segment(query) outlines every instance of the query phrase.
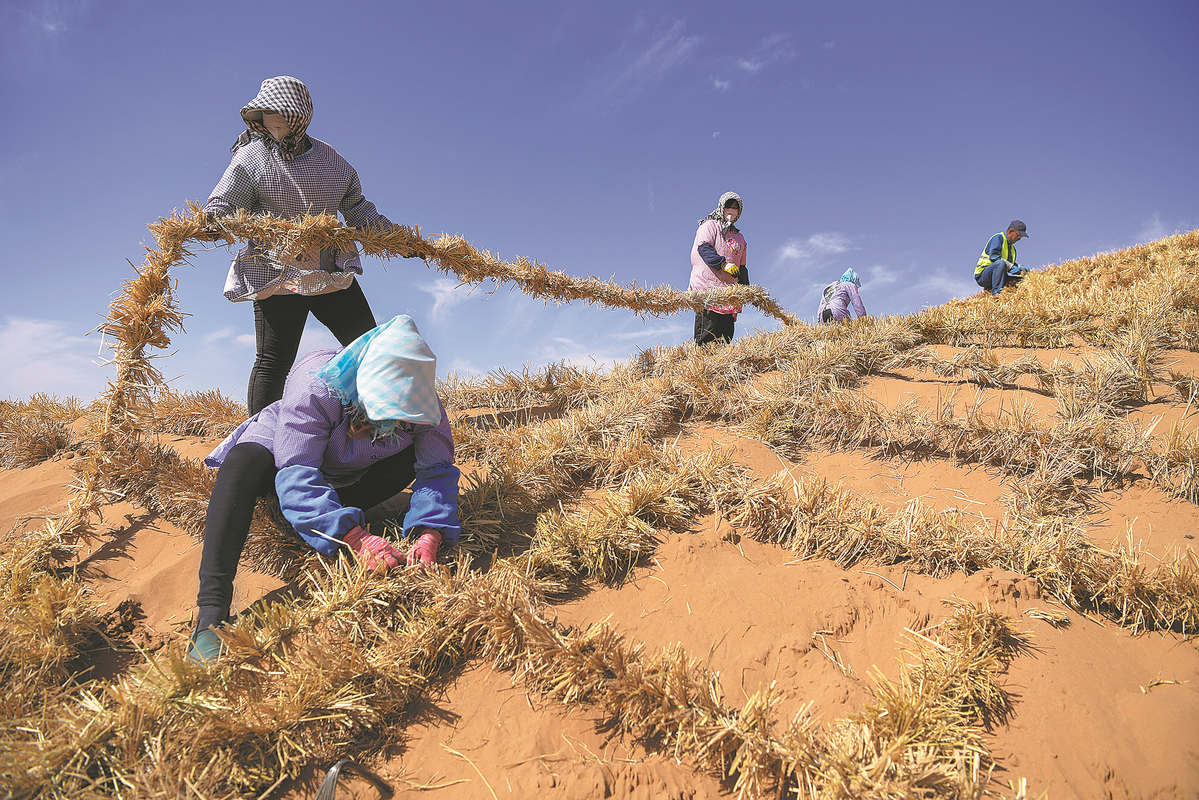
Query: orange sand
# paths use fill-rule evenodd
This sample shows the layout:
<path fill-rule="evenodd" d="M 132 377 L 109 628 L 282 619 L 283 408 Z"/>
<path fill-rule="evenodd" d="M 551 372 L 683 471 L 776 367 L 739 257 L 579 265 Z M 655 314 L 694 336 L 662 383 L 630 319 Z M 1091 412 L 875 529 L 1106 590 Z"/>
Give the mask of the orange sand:
<path fill-rule="evenodd" d="M 892 679 L 915 631 L 945 616 L 944 598 L 984 601 L 1013 617 L 1033 635 L 1034 652 L 1015 658 L 1005 682 L 1015 701 L 1014 717 L 991 732 L 989 743 L 998 762 L 991 789 L 1007 794 L 1023 780 L 1033 796 L 1046 791 L 1049 797 L 1199 797 L 1199 653 L 1194 642 L 1170 633 L 1132 636 L 1123 629 L 1070 613 L 1070 625 L 1058 628 L 1024 614 L 1032 608 L 1064 610 L 1022 575 L 994 570 L 936 580 L 897 568 L 865 565 L 847 571 L 825 561 L 798 561 L 789 552 L 744 538 L 726 520 L 711 516 L 694 519 L 689 529 L 665 532 L 655 557 L 620 587 L 599 587 L 557 608 L 560 623 L 581 626 L 604 619 L 651 648 L 681 646 L 719 673 L 726 704 L 735 707 L 762 685 L 777 684 L 783 718 L 808 704 L 824 725 L 863 708 L 877 670 Z M 709 798 L 728 794 L 718 778 L 600 730 L 597 709 L 547 704 L 486 664 L 471 663 L 452 676 L 413 714 L 407 732 L 374 767 L 396 786 L 398 798 Z M 101 542 L 78 553 L 78 561 L 103 607 L 137 630 L 136 641 L 151 650 L 188 635 L 195 592 L 200 543 L 142 509 L 119 504 L 106 507 Z M 720 429 L 689 427 L 679 440 L 686 447 L 732 446 L 740 462 L 764 478 L 782 470 L 827 478 L 894 512 L 915 499 L 939 509 L 955 508 L 980 520 L 1002 520 L 1009 486 L 990 470 L 940 461 L 882 461 L 867 451 L 811 452 L 803 463 L 788 462 L 763 445 Z M 1099 546 L 1130 539 L 1143 545 L 1149 567 L 1170 549 L 1195 549 L 1199 507 L 1164 495 L 1142 478 L 1122 489 L 1096 492 L 1086 526 Z M 978 394 L 986 410 L 1029 402 L 1041 418 L 1054 413 L 1054 398 L 1032 387 L 996 390 L 916 371 L 873 377 L 863 391 L 889 406 L 909 400 L 927 404 L 956 390 L 959 407 Z M 22 471 L 0 471 L 0 530 L 9 531 L 22 516 L 58 512 L 65 504 L 72 475 L 64 458 Z M 1199 410 L 1182 407 L 1176 396 L 1156 398 L 1133 413 L 1143 423 L 1194 425 Z M 243 568 L 238 578 L 236 604 L 241 608 L 284 588 L 279 581 Z M 201 457 L 215 440 L 166 439 L 186 456 Z M 377 797 L 368 783 L 346 779 L 342 796 Z M 97 672 L 112 675 L 129 666 L 120 658 L 96 657 Z M 1194 374 L 1199 365 L 1195 354 L 1178 353 L 1174 369 Z M 1087 353 L 1040 350 L 1041 359 L 1079 359 Z M 1027 351 L 1011 348 L 1012 359 Z"/>

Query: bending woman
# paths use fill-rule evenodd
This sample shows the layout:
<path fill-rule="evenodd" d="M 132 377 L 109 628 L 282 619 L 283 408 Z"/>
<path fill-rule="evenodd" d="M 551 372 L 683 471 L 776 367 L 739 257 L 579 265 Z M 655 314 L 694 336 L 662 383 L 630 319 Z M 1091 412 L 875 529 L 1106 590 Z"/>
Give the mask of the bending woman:
<path fill-rule="evenodd" d="M 448 419 L 435 390 L 435 359 L 410 317 L 400 316 L 364 334 L 343 350 L 317 350 L 303 357 L 290 372 L 282 398 L 243 423 L 204 460 L 207 465 L 219 469 L 207 512 L 199 576 L 197 623 L 188 655 L 192 660 L 211 660 L 220 654 L 220 641 L 212 629 L 229 619 L 236 569 L 247 537 L 257 497 L 276 491 L 284 517 L 315 551 L 328 555 L 348 546 L 368 569 L 394 569 L 404 561 L 410 566 L 435 562 L 441 544 L 455 544 L 460 534 L 457 499 L 459 476 Z M 367 530 L 364 511 L 412 485 L 412 498 L 403 524 L 404 536 L 412 543 L 404 554 L 393 544 Z"/>

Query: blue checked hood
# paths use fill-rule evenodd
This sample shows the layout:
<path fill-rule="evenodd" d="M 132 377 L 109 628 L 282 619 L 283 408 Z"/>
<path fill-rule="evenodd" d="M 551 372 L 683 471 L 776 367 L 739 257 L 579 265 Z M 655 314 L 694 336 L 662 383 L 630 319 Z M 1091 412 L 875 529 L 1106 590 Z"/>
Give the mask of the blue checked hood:
<path fill-rule="evenodd" d="M 437 426 L 442 420 L 442 411 L 436 392 L 436 358 L 420 335 L 411 316 L 400 315 L 361 336 L 328 362 L 315 376 L 339 395 L 342 403 L 362 412 L 375 424 L 376 436 L 390 436 L 400 422 Z"/>

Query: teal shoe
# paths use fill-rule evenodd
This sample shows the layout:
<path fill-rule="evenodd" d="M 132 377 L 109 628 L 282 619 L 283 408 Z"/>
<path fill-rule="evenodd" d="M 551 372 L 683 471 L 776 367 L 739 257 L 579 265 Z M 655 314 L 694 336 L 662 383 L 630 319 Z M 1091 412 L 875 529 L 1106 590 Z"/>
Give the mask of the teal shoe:
<path fill-rule="evenodd" d="M 214 629 L 210 627 L 202 630 L 198 630 L 192 635 L 189 649 L 186 656 L 188 660 L 197 663 L 204 663 L 214 661 L 222 654 L 222 645 Z"/>

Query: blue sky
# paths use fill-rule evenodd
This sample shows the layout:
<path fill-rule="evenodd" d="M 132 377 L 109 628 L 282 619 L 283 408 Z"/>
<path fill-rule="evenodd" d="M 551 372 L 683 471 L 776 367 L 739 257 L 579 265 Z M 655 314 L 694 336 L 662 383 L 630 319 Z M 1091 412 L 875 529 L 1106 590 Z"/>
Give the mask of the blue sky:
<path fill-rule="evenodd" d="M 571 274 L 686 288 L 695 225 L 727 190 L 742 194 L 750 276 L 798 316 L 813 318 L 818 289 L 852 265 L 863 278 L 863 298 L 870 314 L 902 314 L 976 293 L 971 268 L 987 238 L 1016 216 L 1027 222 L 1030 238 L 1019 245 L 1020 261 L 1035 268 L 1199 227 L 1199 49 L 1199 3 L 1179 2 L 663 2 L 199 3 L 3 1 L 0 5 L 0 237 L 6 262 L 0 316 L 0 397 L 23 398 L 39 391 L 94 399 L 109 379 L 93 329 L 150 241 L 146 224 L 210 193 L 229 161 L 229 146 L 242 129 L 238 112 L 268 76 L 291 74 L 308 84 L 316 107 L 309 133 L 333 145 L 360 173 L 365 195 L 391 220 L 456 234 L 506 259 L 524 255 Z M 439 357 L 439 374 L 539 367 L 561 359 L 601 364 L 690 338 L 692 315 L 639 319 L 623 311 L 546 305 L 504 287 L 464 287 L 414 260 L 366 261 L 362 284 L 378 320 L 410 313 Z M 187 326 L 160 367 L 180 390 L 218 389 L 242 401 L 254 352 L 252 307 L 225 301 L 221 292 L 231 253 L 216 247 L 173 271 Z M 779 324 L 751 311 L 738 320 L 738 336 Z M 322 326 L 310 320 L 304 349 L 334 343 Z"/>

